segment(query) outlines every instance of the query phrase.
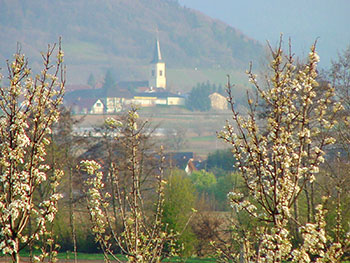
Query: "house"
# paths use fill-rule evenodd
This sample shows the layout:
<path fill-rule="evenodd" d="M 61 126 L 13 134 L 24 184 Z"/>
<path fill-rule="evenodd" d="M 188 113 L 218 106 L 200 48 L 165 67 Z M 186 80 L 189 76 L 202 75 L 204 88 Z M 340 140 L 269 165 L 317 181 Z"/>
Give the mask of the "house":
<path fill-rule="evenodd" d="M 79 97 L 74 101 L 65 102 L 66 106 L 71 110 L 73 114 L 97 114 L 104 111 L 103 110 L 104 106 L 102 105 L 100 99 L 98 102 L 96 99 L 92 98 L 83 98 Z"/>
<path fill-rule="evenodd" d="M 205 170 L 206 168 L 206 161 L 202 161 L 201 159 L 194 160 L 192 157 L 191 159 L 189 159 L 187 164 L 185 168 L 185 173 L 186 171 L 187 175 L 191 175 L 193 172 L 201 170 Z"/>
<path fill-rule="evenodd" d="M 216 92 L 215 92 L 211 94 L 210 93 L 209 97 L 211 104 L 211 108 L 215 110 L 227 110 L 228 106 L 227 98 L 224 96 Z"/>
<path fill-rule="evenodd" d="M 194 153 L 192 152 L 170 152 L 165 154 L 165 163 L 170 167 L 176 167 L 180 169 L 185 169 L 187 165 L 189 160 L 194 158 Z"/>
<path fill-rule="evenodd" d="M 187 175 L 191 175 L 194 171 L 197 171 L 197 169 L 194 163 L 193 164 L 193 159 L 191 158 L 188 162 L 186 168 L 185 166 L 185 171 Z"/>
<path fill-rule="evenodd" d="M 133 94 L 127 89 L 119 88 L 118 86 L 114 88 L 106 90 L 103 98 L 102 99 L 105 105 L 105 112 L 103 113 L 113 114 L 111 113 L 116 113 L 122 111 L 125 107 L 125 105 L 128 105 L 132 103 L 133 99 Z"/>
<path fill-rule="evenodd" d="M 185 98 L 182 96 L 174 94 L 172 94 L 167 97 L 167 101 L 166 105 L 171 106 L 184 106 L 185 104 Z"/>
<path fill-rule="evenodd" d="M 82 89 L 76 90 L 69 92 L 65 95 L 64 102 L 65 106 L 71 109 L 71 110 L 73 114 L 90 114 L 92 108 L 99 98 L 103 97 L 103 94 L 102 89 L 98 89 L 86 88 L 87 89 Z M 96 104 L 94 108 L 93 112 L 97 110 L 99 103 L 98 105 Z"/>
<path fill-rule="evenodd" d="M 90 109 L 89 113 L 92 114 L 103 114 L 105 111 L 105 105 L 101 99 L 96 100 L 95 102 Z"/>

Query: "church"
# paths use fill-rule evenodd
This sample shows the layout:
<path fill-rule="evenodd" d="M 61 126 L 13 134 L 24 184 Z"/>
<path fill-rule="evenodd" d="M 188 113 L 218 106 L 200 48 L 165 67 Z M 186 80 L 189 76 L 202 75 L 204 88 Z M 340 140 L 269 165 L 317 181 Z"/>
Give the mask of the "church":
<path fill-rule="evenodd" d="M 167 91 L 166 70 L 166 65 L 161 53 L 160 44 L 158 37 L 155 42 L 155 43 L 153 58 L 150 63 L 149 68 L 149 77 L 147 81 L 123 81 L 108 89 L 99 89 L 79 90 L 71 92 L 67 94 L 65 104 L 72 109 L 72 114 L 111 114 L 120 112 L 127 109 L 132 105 L 136 105 L 140 107 L 155 107 L 160 105 L 165 106 L 185 106 L 185 98 L 181 95 L 172 93 Z"/>
<path fill-rule="evenodd" d="M 162 58 L 160 47 L 159 39 L 157 38 L 154 52 L 153 59 L 150 64 L 150 68 L 149 87 L 152 88 L 161 88 L 165 90 L 166 88 L 166 80 L 165 63 Z"/>

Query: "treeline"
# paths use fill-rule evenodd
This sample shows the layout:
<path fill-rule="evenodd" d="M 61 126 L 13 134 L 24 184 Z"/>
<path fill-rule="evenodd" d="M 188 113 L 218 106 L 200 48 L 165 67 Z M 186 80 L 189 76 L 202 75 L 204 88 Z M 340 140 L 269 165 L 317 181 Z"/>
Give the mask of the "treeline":
<path fill-rule="evenodd" d="M 226 92 L 225 90 L 221 85 L 217 86 L 216 84 L 211 84 L 209 81 L 205 83 L 199 83 L 194 87 L 191 90 L 186 100 L 186 108 L 192 111 L 209 111 L 211 108 L 211 102 L 209 96 L 211 94 L 215 92 L 216 92 L 224 96 L 226 96 Z"/>

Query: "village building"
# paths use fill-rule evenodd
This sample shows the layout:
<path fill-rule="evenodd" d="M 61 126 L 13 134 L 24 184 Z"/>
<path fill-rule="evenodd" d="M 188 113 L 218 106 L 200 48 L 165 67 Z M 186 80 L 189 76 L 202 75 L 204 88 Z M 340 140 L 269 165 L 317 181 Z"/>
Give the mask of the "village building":
<path fill-rule="evenodd" d="M 103 99 L 102 99 L 104 103 L 105 107 L 103 114 L 104 113 L 111 114 L 121 112 L 125 106 L 131 104 L 134 96 L 133 95 L 129 90 L 125 89 L 119 89 L 115 88 L 113 89 L 108 89 Z"/>
<path fill-rule="evenodd" d="M 88 113 L 93 114 L 100 114 L 104 113 L 105 109 L 105 105 L 101 99 L 98 99 L 92 106 L 89 111 Z"/>
<path fill-rule="evenodd" d="M 216 92 L 215 92 L 211 94 L 210 93 L 209 97 L 211 105 L 211 108 L 215 110 L 227 110 L 228 106 L 227 98 L 224 96 Z"/>
<path fill-rule="evenodd" d="M 135 105 L 146 106 L 155 106 L 159 105 L 172 106 L 184 106 L 185 104 L 185 98 L 182 96 L 165 91 L 156 91 L 154 92 L 148 92 L 140 93 L 135 96 L 133 101 Z"/>

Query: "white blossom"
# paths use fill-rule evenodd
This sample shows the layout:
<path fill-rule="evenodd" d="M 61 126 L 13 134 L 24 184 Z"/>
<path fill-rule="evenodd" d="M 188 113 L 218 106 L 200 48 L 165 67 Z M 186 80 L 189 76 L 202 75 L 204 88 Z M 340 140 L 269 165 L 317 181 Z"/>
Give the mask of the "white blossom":
<path fill-rule="evenodd" d="M 11 255 L 13 262 L 18 262 L 19 249 L 25 247 L 30 240 L 38 240 L 42 237 L 45 245 L 46 226 L 46 222 L 52 222 L 57 212 L 57 201 L 62 197 L 55 192 L 59 181 L 58 171 L 54 176 L 46 174 L 50 167 L 44 163 L 46 154 L 45 148 L 50 142 L 49 135 L 51 131 L 50 127 L 58 118 L 58 108 L 63 97 L 62 88 L 65 84 L 57 82 L 60 69 L 55 73 L 50 73 L 54 67 L 45 59 L 42 74 L 32 78 L 31 73 L 26 63 L 26 58 L 21 53 L 15 53 L 13 62 L 9 66 L 9 86 L 0 87 L 0 107 L 2 114 L 0 121 L 0 165 L 2 174 L 0 176 L 0 252 Z M 43 200 L 40 204 L 36 203 L 36 190 L 41 183 L 49 183 L 48 200 Z M 25 226 L 28 222 L 29 215 L 33 217 L 33 221 L 37 224 L 34 228 L 32 235 L 24 235 Z M 60 62 L 56 62 L 55 67 L 59 69 L 63 66 Z M 50 49 L 47 54 L 49 58 L 54 49 Z M 49 175 L 51 183 L 46 182 Z M 50 79 L 56 79 L 51 83 Z"/>
<path fill-rule="evenodd" d="M 241 173 L 246 190 L 244 194 L 235 189 L 227 195 L 232 208 L 238 213 L 245 211 L 249 216 L 265 223 L 259 234 L 249 239 L 249 234 L 245 233 L 245 237 L 236 237 L 244 249 L 244 262 L 313 262 L 311 255 L 318 255 L 321 259 L 331 258 L 335 260 L 321 262 L 335 262 L 341 254 L 341 247 L 337 244 L 327 247 L 327 236 L 325 230 L 324 209 L 318 206 L 315 224 L 308 222 L 303 225 L 299 222 L 303 240 L 303 245 L 293 248 L 290 234 L 288 230 L 288 223 L 294 221 L 292 206 L 307 183 L 311 184 L 315 179 L 315 174 L 319 173 L 319 165 L 324 162 L 324 147 L 335 142 L 334 138 L 328 135 L 335 123 L 335 114 L 342 109 L 341 105 L 332 106 L 333 88 L 328 86 L 321 99 L 317 98 L 317 63 L 319 59 L 313 46 L 309 55 L 309 61 L 297 69 L 291 55 L 284 56 L 280 43 L 278 50 L 272 52 L 273 59 L 271 63 L 272 76 L 266 80 L 269 85 L 267 89 L 261 89 L 255 75 L 249 71 L 249 79 L 257 91 L 258 97 L 263 101 L 267 108 L 266 118 L 261 122 L 251 99 L 247 103 L 252 106 L 246 117 L 241 116 L 232 104 L 233 118 L 234 124 L 227 124 L 224 131 L 219 133 L 219 137 L 231 145 L 233 155 L 237 161 L 236 165 Z M 233 103 L 230 91 L 231 86 L 228 84 L 229 97 L 228 101 Z M 227 255 L 222 249 L 218 249 L 219 255 Z"/>
<path fill-rule="evenodd" d="M 175 241 L 178 234 L 164 228 L 162 221 L 164 197 L 164 187 L 166 182 L 163 178 L 163 172 L 155 177 L 157 183 L 156 190 L 158 200 L 156 204 L 156 210 L 153 216 L 146 215 L 143 209 L 143 195 L 140 188 L 140 179 L 142 167 L 135 156 L 139 157 L 140 151 L 140 135 L 143 125 L 138 126 L 136 122 L 139 116 L 134 108 L 128 112 L 128 114 L 123 122 L 119 122 L 113 119 L 108 119 L 105 123 L 110 128 L 112 133 L 118 136 L 123 136 L 123 143 L 127 144 L 127 152 L 126 161 L 127 168 L 130 173 L 131 185 L 123 189 L 119 183 L 120 177 L 118 169 L 113 162 L 108 175 L 110 186 L 105 183 L 105 176 L 101 171 L 101 166 L 96 162 L 92 160 L 83 160 L 80 165 L 81 169 L 87 173 L 88 177 L 86 185 L 87 202 L 95 240 L 99 243 L 106 254 L 113 253 L 109 249 L 112 244 L 118 246 L 127 256 L 128 261 L 141 263 L 145 262 L 156 263 L 160 262 L 165 255 L 175 255 L 177 250 Z M 123 229 L 120 233 L 116 233 L 115 226 L 116 222 L 121 222 Z M 115 191 L 110 191 L 113 185 Z M 164 250 L 166 244 L 168 251 Z M 111 200 L 114 200 L 114 208 Z M 121 131 L 125 134 L 120 135 Z M 117 262 L 121 261 L 115 258 Z"/>

